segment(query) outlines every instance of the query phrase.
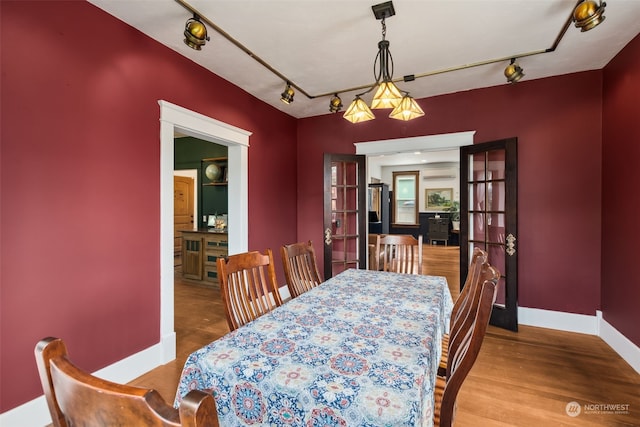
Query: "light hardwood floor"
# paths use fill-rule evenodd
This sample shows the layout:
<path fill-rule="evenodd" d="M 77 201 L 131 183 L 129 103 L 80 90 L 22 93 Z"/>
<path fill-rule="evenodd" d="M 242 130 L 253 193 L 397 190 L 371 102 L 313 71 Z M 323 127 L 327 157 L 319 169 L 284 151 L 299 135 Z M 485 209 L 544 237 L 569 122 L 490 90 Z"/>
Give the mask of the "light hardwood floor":
<path fill-rule="evenodd" d="M 640 376 L 601 339 L 594 336 L 523 326 L 515 333 L 490 326 L 478 359 L 459 393 L 456 426 L 482 427 L 487 426 L 640 426 Z M 185 284 L 176 279 L 175 294 L 175 325 L 177 336 L 177 359 L 134 380 L 131 384 L 157 389 L 165 399 L 173 400 L 184 361 L 191 352 L 229 332 L 218 290 Z M 424 274 L 447 276 L 453 299 L 457 297 L 459 290 L 459 248 L 424 245 Z M 601 407 L 591 406 L 591 413 L 585 413 L 585 405 L 602 405 L 606 404 L 628 405 L 628 413 L 594 413 Z M 567 404 L 575 401 L 581 405 L 581 414 L 571 418 L 566 411 Z"/>

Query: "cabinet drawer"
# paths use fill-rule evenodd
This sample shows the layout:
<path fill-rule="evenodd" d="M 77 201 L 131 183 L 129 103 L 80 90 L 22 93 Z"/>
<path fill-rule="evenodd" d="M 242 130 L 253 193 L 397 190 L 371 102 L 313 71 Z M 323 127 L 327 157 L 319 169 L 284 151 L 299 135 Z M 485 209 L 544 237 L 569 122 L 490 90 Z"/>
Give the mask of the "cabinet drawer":
<path fill-rule="evenodd" d="M 204 239 L 205 248 L 222 247 L 228 247 L 228 240 L 227 235 L 217 235 L 213 234 L 211 235 L 207 235 Z"/>
<path fill-rule="evenodd" d="M 206 282 L 218 283 L 217 271 L 217 267 L 213 266 L 205 265 L 204 267 L 204 271 L 203 280 L 208 281 Z"/>
<path fill-rule="evenodd" d="M 204 258 L 204 264 L 206 265 L 215 266 L 218 258 L 222 258 L 226 257 L 228 253 L 225 247 L 218 249 L 209 249 L 205 251 Z"/>

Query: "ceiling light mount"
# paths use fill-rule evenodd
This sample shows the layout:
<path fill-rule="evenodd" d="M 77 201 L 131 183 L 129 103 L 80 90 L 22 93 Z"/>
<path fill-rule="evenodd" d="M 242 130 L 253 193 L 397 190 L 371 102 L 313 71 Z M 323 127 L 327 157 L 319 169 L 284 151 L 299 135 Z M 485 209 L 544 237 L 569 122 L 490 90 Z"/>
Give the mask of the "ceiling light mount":
<path fill-rule="evenodd" d="M 184 36 L 185 36 L 184 43 L 188 46 L 195 50 L 200 50 L 210 39 L 207 35 L 207 28 L 202 22 L 200 18 L 201 17 L 194 13 L 193 17 L 188 19 L 185 25 Z"/>
<path fill-rule="evenodd" d="M 383 3 L 372 6 L 372 10 L 376 19 L 381 20 L 395 15 L 394 7 L 392 1 L 387 2 Z"/>

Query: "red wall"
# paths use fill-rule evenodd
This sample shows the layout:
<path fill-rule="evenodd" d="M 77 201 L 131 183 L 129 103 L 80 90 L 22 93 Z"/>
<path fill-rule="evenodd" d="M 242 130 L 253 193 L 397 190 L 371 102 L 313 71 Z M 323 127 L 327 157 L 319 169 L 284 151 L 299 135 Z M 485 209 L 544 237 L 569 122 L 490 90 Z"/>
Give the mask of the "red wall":
<path fill-rule="evenodd" d="M 640 207 L 640 169 L 637 165 L 640 154 L 640 103 L 640 36 L 636 36 L 604 69 L 603 137 L 603 204 L 602 241 L 602 295 L 603 317 L 630 340 L 640 346 L 640 270 L 637 265 L 638 245 L 640 238 L 640 228 L 638 222 Z"/>
<path fill-rule="evenodd" d="M 602 72 L 594 71 L 464 92 L 419 100 L 426 114 L 424 118 L 404 123 L 380 116 L 376 120 L 353 125 L 338 115 L 328 115 L 299 120 L 298 129 L 299 150 L 298 188 L 298 239 L 322 240 L 322 152 L 355 153 L 353 143 L 367 141 L 476 130 L 475 141 L 481 142 L 517 136 L 519 159 L 518 187 L 519 213 L 517 248 L 519 252 L 519 302 L 520 306 L 594 315 L 600 307 L 601 177 L 601 102 Z"/>
<path fill-rule="evenodd" d="M 0 413 L 42 394 L 33 357 L 34 346 L 40 338 L 51 335 L 65 338 L 75 361 L 91 372 L 158 343 L 160 326 L 159 231 L 159 98 L 253 132 L 249 152 L 249 249 L 275 248 L 296 240 L 295 120 L 253 97 L 86 2 L 52 1 L 1 1 L 2 50 L 1 177 L 0 370 Z"/>

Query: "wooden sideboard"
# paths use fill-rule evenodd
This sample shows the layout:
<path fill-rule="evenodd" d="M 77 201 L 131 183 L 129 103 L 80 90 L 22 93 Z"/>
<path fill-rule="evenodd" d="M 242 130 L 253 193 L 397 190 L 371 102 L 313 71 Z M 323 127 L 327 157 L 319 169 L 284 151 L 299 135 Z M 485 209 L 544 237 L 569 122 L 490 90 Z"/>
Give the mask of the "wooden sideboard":
<path fill-rule="evenodd" d="M 182 231 L 182 276 L 185 281 L 208 285 L 217 285 L 218 283 L 216 259 L 228 256 L 228 233 L 206 229 L 200 230 L 190 230 Z"/>

